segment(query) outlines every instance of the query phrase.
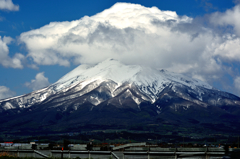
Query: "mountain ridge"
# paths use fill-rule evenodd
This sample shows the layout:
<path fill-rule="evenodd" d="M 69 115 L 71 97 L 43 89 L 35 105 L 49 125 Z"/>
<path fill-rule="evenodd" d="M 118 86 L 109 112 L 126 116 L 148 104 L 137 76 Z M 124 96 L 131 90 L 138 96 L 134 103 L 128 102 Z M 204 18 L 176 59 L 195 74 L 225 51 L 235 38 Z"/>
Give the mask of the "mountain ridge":
<path fill-rule="evenodd" d="M 240 112 L 240 98 L 230 93 L 219 91 L 208 84 L 198 80 L 164 70 L 157 70 L 146 67 L 133 65 L 125 65 L 115 60 L 108 59 L 108 60 L 93 66 L 82 65 L 78 67 L 64 76 L 55 83 L 43 89 L 24 95 L 8 99 L 0 100 L 0 120 L 7 122 L 2 125 L 6 129 L 12 127 L 21 128 L 26 127 L 39 129 L 33 125 L 36 123 L 49 130 L 56 128 L 60 131 L 66 129 L 75 129 L 84 125 L 98 124 L 98 126 L 111 124 L 116 125 L 134 125 L 138 123 L 147 124 L 160 124 L 165 123 L 182 126 L 197 126 L 193 123 L 199 123 L 197 127 L 204 127 L 206 123 L 210 124 L 215 123 L 222 123 L 231 128 L 233 123 L 240 123 L 240 120 L 237 116 L 237 112 Z"/>
<path fill-rule="evenodd" d="M 143 67 L 135 65 L 129 65 L 131 66 L 124 65 L 118 61 L 113 59 L 108 59 L 103 62 L 94 66 L 81 65 L 76 68 L 72 71 L 61 78 L 55 83 L 47 87 L 37 91 L 34 91 L 35 94 L 39 92 L 43 91 L 47 89 L 49 90 L 50 94 L 54 94 L 60 91 L 66 91 L 71 88 L 80 83 L 81 83 L 81 89 L 90 83 L 91 83 L 97 80 L 98 84 L 106 80 L 110 80 L 114 81 L 117 85 L 112 89 L 117 89 L 118 86 L 126 82 L 140 86 L 141 91 L 147 93 L 150 97 L 153 103 L 156 99 L 156 94 L 160 92 L 164 85 L 168 85 L 171 81 L 173 79 L 178 82 L 195 88 L 195 85 L 200 83 L 200 87 L 201 86 L 212 89 L 212 87 L 205 83 L 198 80 L 192 79 L 187 77 L 187 79 L 178 74 L 169 73 L 167 74 L 165 70 L 158 71 L 147 67 Z M 26 95 L 21 95 L 23 96 L 13 97 L 8 99 L 0 100 L 1 102 L 22 97 Z M 41 95 L 39 101 L 41 102 L 46 99 L 46 92 L 45 95 Z M 153 88 L 153 84 L 157 85 L 157 88 Z M 49 88 L 53 88 L 50 91 Z M 169 77 L 163 77 L 166 76 L 171 76 Z M 184 79 L 185 81 L 181 80 Z"/>

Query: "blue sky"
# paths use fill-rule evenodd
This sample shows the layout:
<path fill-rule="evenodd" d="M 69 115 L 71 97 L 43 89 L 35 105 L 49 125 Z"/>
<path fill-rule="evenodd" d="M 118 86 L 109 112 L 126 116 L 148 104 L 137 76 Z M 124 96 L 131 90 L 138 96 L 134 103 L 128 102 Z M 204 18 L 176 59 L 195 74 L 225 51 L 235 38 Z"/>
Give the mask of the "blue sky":
<path fill-rule="evenodd" d="M 23 94 L 39 89 L 53 83 L 77 66 L 83 63 L 95 64 L 107 58 L 112 57 L 128 64 L 141 64 L 153 67 L 162 68 L 175 72 L 182 73 L 194 78 L 200 79 L 207 82 L 217 88 L 240 96 L 240 76 L 239 72 L 240 52 L 240 23 L 237 19 L 240 15 L 240 0 L 161 0 L 157 1 L 153 0 L 118 1 L 110 0 L 91 0 L 87 1 L 73 0 L 69 1 L 65 0 L 26 0 L 22 1 L 0 0 L 0 93 L 0 99 Z"/>

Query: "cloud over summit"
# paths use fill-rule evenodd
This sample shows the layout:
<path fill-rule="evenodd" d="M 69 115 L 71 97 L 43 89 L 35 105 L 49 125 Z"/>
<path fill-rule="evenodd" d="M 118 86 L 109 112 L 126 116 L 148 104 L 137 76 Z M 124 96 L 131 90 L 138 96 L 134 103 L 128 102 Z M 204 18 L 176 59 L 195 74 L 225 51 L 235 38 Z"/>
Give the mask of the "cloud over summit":
<path fill-rule="evenodd" d="M 165 25 L 164 28 L 160 28 L 156 23 L 160 22 L 173 21 L 175 23 L 188 22 L 192 19 L 187 17 L 179 17 L 175 12 L 167 11 L 162 11 L 155 7 L 149 8 L 136 4 L 118 3 L 108 9 L 91 17 L 86 16 L 78 20 L 69 22 L 53 22 L 38 29 L 27 32 L 21 34 L 20 40 L 26 44 L 29 54 L 34 60 L 38 64 L 46 65 L 57 64 L 66 66 L 70 64 L 70 60 L 73 56 L 75 64 L 86 63 L 97 63 L 109 57 L 113 57 L 120 60 L 124 60 L 130 57 L 145 59 L 146 51 L 156 53 L 159 48 L 165 50 L 170 48 L 166 41 L 162 45 L 157 42 L 170 34 L 170 30 Z"/>
<path fill-rule="evenodd" d="M 179 16 L 175 11 L 163 11 L 155 7 L 148 8 L 138 4 L 122 3 L 117 3 L 111 7 L 91 17 L 87 16 L 75 21 L 53 22 L 40 28 L 20 34 L 20 41 L 25 44 L 28 51 L 28 57 L 32 58 L 37 65 L 59 65 L 68 66 L 73 62 L 76 64 L 87 63 L 94 64 L 100 62 L 109 57 L 117 59 L 128 64 L 141 64 L 159 68 L 164 68 L 175 72 L 184 73 L 196 78 L 210 82 L 229 73 L 228 71 L 232 69 L 226 63 L 240 60 L 238 51 L 240 47 L 239 30 L 239 23 L 234 21 L 234 17 L 239 17 L 240 11 L 239 6 L 236 7 L 223 13 L 216 13 L 209 15 L 209 23 L 218 26 L 232 26 L 233 30 L 229 33 L 219 34 L 212 27 L 207 27 L 199 22 L 195 19 L 187 16 Z M 233 20 L 225 20 L 230 16 Z"/>

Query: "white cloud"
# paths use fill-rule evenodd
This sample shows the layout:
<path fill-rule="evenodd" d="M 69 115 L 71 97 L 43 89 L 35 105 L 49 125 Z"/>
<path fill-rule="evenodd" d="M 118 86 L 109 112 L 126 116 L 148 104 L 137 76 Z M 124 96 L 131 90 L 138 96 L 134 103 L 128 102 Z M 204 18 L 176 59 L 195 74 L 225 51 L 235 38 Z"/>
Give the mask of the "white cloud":
<path fill-rule="evenodd" d="M 36 78 L 30 81 L 32 82 L 27 82 L 26 81 L 25 86 L 35 91 L 36 90 L 42 89 L 43 88 L 51 84 L 49 82 L 48 80 L 49 79 L 44 76 L 44 72 L 40 72 L 42 73 L 38 73 L 35 77 Z"/>
<path fill-rule="evenodd" d="M 3 39 L 0 35 L 0 64 L 4 66 L 4 67 L 19 68 L 23 68 L 22 62 L 25 58 L 24 55 L 20 54 L 21 53 L 16 53 L 12 58 L 8 56 L 9 52 L 9 49 L 7 45 L 11 43 L 14 40 L 10 37 L 8 37 L 4 36 Z"/>
<path fill-rule="evenodd" d="M 240 62 L 240 38 L 232 37 L 233 36 L 228 36 L 228 37 L 225 42 L 221 44 L 216 48 L 214 52 L 215 56 L 220 56 L 223 61 L 229 62 L 233 61 Z"/>
<path fill-rule="evenodd" d="M 14 11 L 18 11 L 19 10 L 19 6 L 14 4 L 13 4 L 12 0 L 0 0 L 0 10 L 5 10 Z"/>
<path fill-rule="evenodd" d="M 240 15 L 240 5 L 236 5 L 236 6 L 222 13 L 218 12 L 215 13 L 210 16 L 210 22 L 215 25 L 216 28 L 219 28 L 223 30 L 223 32 L 221 38 L 221 42 L 218 43 L 215 47 L 214 54 L 213 56 L 220 59 L 220 61 L 221 61 L 232 67 L 227 68 L 229 69 L 228 70 L 234 69 L 235 70 L 239 70 L 231 64 L 234 63 L 239 63 L 240 61 L 240 23 L 239 19 Z M 238 79 L 237 77 L 234 77 L 239 75 L 239 71 L 235 71 L 235 73 L 229 73 L 233 78 Z M 233 88 L 234 89 L 237 87 Z"/>
<path fill-rule="evenodd" d="M 13 91 L 12 91 L 8 88 L 4 86 L 0 86 L 0 99 L 3 99 L 15 96 L 17 94 Z"/>
<path fill-rule="evenodd" d="M 206 31 L 197 37 L 195 33 L 189 34 L 185 32 L 173 31 L 173 28 L 180 24 L 190 24 L 193 19 L 186 16 L 180 17 L 175 12 L 169 11 L 162 11 L 155 7 L 149 8 L 140 5 L 123 3 L 117 3 L 109 9 L 107 9 L 102 12 L 91 17 L 86 16 L 78 20 L 69 22 L 53 22 L 38 29 L 27 32 L 21 34 L 20 40 L 25 43 L 29 52 L 28 56 L 32 57 L 37 64 L 46 65 L 52 65 L 56 64 L 68 66 L 72 59 L 75 64 L 86 63 L 96 63 L 110 57 L 123 61 L 127 63 L 151 65 L 155 67 L 168 68 L 183 63 L 196 65 L 194 60 L 197 60 L 206 47 L 207 43 L 210 43 L 213 39 L 210 32 Z"/>
<path fill-rule="evenodd" d="M 240 17 L 239 12 L 239 5 L 223 13 L 216 13 L 209 16 L 212 23 L 216 25 L 224 25 L 228 23 L 232 25 L 236 34 L 220 34 L 213 29 L 205 27 L 196 19 L 185 16 L 178 16 L 174 11 L 162 11 L 155 7 L 148 8 L 137 4 L 123 3 L 117 3 L 113 6 L 91 17 L 86 16 L 78 20 L 61 22 L 53 22 L 40 28 L 20 34 L 20 41 L 25 44 L 28 51 L 28 57 L 32 58 L 37 65 L 57 65 L 69 66 L 71 62 L 78 64 L 85 63 L 94 64 L 102 61 L 109 57 L 117 59 L 128 64 L 141 64 L 159 68 L 164 68 L 174 72 L 184 73 L 208 82 L 212 82 L 227 73 L 229 69 L 223 63 L 239 60 L 238 51 L 240 47 L 239 42 L 238 30 L 240 23 L 236 18 Z M 226 17 L 234 16 L 228 22 Z M 214 17 L 217 17 L 219 21 L 213 21 Z"/>
<path fill-rule="evenodd" d="M 240 15 L 240 5 L 236 5 L 233 9 L 230 9 L 223 13 L 219 12 L 214 13 L 211 17 L 210 19 L 211 23 L 225 27 L 232 26 L 237 35 L 240 36 L 240 23 L 239 19 Z"/>
<path fill-rule="evenodd" d="M 237 76 L 234 80 L 234 84 L 236 91 L 238 94 L 239 97 L 240 95 L 240 76 Z"/>

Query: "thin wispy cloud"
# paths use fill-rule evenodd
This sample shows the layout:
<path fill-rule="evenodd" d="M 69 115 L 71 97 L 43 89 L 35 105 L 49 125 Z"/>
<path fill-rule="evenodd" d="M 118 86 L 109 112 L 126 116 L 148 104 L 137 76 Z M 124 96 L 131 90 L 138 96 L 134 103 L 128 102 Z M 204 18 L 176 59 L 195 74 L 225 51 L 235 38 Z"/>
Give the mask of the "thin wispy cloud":
<path fill-rule="evenodd" d="M 0 17 L 0 21 L 3 21 L 5 18 L 1 16 Z"/>
<path fill-rule="evenodd" d="M 238 4 L 240 3 L 240 0 L 233 0 L 233 3 Z"/>
<path fill-rule="evenodd" d="M 209 0 L 201 0 L 201 5 L 207 13 L 208 12 L 211 10 L 217 10 L 217 6 L 216 8 L 212 3 L 211 4 Z"/>

